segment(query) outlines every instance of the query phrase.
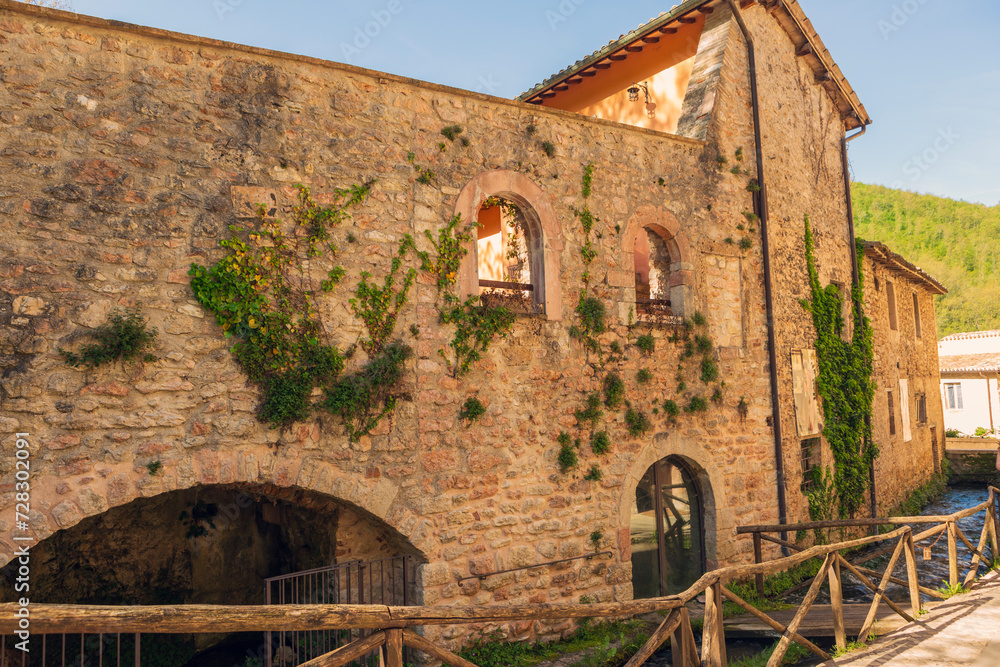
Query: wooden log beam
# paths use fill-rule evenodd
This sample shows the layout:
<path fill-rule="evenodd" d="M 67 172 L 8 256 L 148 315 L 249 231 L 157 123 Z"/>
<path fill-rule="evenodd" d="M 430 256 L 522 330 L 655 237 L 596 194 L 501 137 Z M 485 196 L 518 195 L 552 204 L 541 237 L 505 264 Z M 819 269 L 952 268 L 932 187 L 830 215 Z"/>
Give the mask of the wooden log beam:
<path fill-rule="evenodd" d="M 776 621 L 765 613 L 760 611 L 725 587 L 721 590 L 724 596 L 769 626 L 778 633 L 784 633 L 787 628 Z M 808 649 L 818 657 L 824 660 L 830 660 L 830 655 L 808 640 L 797 633 L 793 633 L 792 638 L 795 642 Z"/>
<path fill-rule="evenodd" d="M 937 591 L 923 586 L 918 587 L 919 592 L 938 599 L 946 599 L 944 595 Z M 882 576 L 882 573 L 866 568 L 858 566 L 856 569 L 861 573 L 868 576 L 876 578 Z M 908 586 L 908 582 L 895 577 L 891 577 L 889 582 L 902 586 Z"/>
<path fill-rule="evenodd" d="M 704 620 L 702 642 L 701 665 L 705 667 L 725 667 L 727 662 L 724 656 L 725 647 L 724 630 L 722 623 L 722 602 L 721 586 L 717 583 L 705 589 L 705 597 Z"/>
<path fill-rule="evenodd" d="M 410 647 L 421 651 L 430 657 L 434 658 L 452 667 L 478 667 L 476 664 L 469 661 L 448 650 L 438 646 L 409 629 L 403 629 L 403 644 Z"/>
<path fill-rule="evenodd" d="M 680 609 L 676 609 L 671 612 L 634 656 L 626 663 L 625 667 L 638 667 L 644 664 L 676 630 L 680 625 L 682 621 Z"/>
<path fill-rule="evenodd" d="M 384 644 L 386 653 L 385 658 L 386 667 L 404 667 L 403 658 L 403 628 L 393 628 L 385 631 L 386 638 Z"/>
<path fill-rule="evenodd" d="M 947 527 L 947 539 L 949 566 L 949 583 L 952 588 L 956 587 L 958 583 L 958 567 L 957 544 L 957 533 L 956 535 L 957 524 L 953 521 L 949 521 Z"/>
<path fill-rule="evenodd" d="M 383 632 L 377 632 L 354 642 L 301 664 L 299 667 L 341 667 L 369 653 L 385 643 L 387 634 Z"/>
<path fill-rule="evenodd" d="M 910 597 L 911 609 L 911 615 L 914 619 L 918 618 L 921 611 L 920 589 L 916 565 L 917 563 L 913 538 L 912 535 L 906 537 L 905 551 L 907 572 L 907 585 Z"/>
<path fill-rule="evenodd" d="M 990 519 L 988 515 L 985 519 L 983 528 L 978 545 L 978 549 L 973 547 L 961 529 L 956 526 L 958 535 L 974 555 L 971 562 L 969 570 L 963 582 L 963 587 L 968 587 L 974 580 L 978 572 L 980 562 L 986 560 L 984 553 L 986 543 L 988 539 Z"/>
<path fill-rule="evenodd" d="M 803 600 L 796 614 L 784 631 L 776 647 L 768 661 L 767 667 L 780 667 L 791 642 L 793 633 L 795 634 L 818 595 L 831 564 L 840 554 L 830 554 L 825 559 L 823 564 L 812 585 Z"/>
<path fill-rule="evenodd" d="M 867 562 L 885 554 L 890 553 L 894 548 L 894 544 L 890 546 L 876 550 L 852 561 L 853 564 L 858 565 Z M 947 524 L 942 524 L 917 534 L 913 538 L 915 545 L 918 543 L 947 530 Z"/>
<path fill-rule="evenodd" d="M 848 561 L 842 557 L 838 556 L 842 565 L 848 569 L 859 581 L 874 593 L 877 593 L 877 587 L 870 580 Z M 889 598 L 885 598 L 885 602 L 891 609 L 904 618 L 909 621 L 915 620 L 893 601 Z"/>
<path fill-rule="evenodd" d="M 885 590 L 892 572 L 902 552 L 905 542 L 905 537 L 899 541 L 886 568 L 885 573 L 873 597 L 873 601 L 865 620 L 859 633 L 857 641 L 861 643 L 867 643 L 870 630 L 875 621 L 879 605 L 882 599 L 886 599 Z M 915 619 L 904 613 L 904 618 L 911 622 Z"/>
<path fill-rule="evenodd" d="M 737 534 L 749 534 L 755 532 L 767 533 L 790 532 L 796 532 L 800 530 L 811 530 L 819 528 L 848 527 L 859 527 L 890 524 L 902 526 L 912 524 L 939 524 L 972 516 L 984 510 L 991 504 L 993 496 L 991 493 L 991 499 L 981 504 L 955 513 L 951 515 L 934 515 L 907 517 L 866 518 L 809 522 L 794 524 L 772 524 L 737 527 Z"/>
<path fill-rule="evenodd" d="M 671 638 L 671 650 L 673 667 L 697 667 L 700 663 L 700 658 L 698 654 L 687 607 L 681 607 L 678 611 L 681 617 L 681 622 Z"/>
<path fill-rule="evenodd" d="M 846 634 L 844 618 L 842 579 L 840 569 L 840 562 L 839 558 L 835 558 L 829 569 L 829 586 L 833 619 L 835 642 L 836 646 L 842 651 L 846 649 Z"/>

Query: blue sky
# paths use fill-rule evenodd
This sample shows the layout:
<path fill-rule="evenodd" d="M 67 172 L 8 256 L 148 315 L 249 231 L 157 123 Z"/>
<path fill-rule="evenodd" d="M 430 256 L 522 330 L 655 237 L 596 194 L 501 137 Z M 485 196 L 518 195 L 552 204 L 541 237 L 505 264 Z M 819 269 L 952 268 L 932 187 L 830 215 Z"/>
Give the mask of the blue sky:
<path fill-rule="evenodd" d="M 672 6 L 673 2 L 586 0 L 511 0 L 473 3 L 454 0 L 354 0 L 347 2 L 288 0 L 173 0 L 169 2 L 136 2 L 132 0 L 73 0 L 73 10 L 87 14 L 333 60 L 510 98 Z M 799 0 L 804 9 L 874 120 L 867 135 L 851 144 L 851 160 L 856 180 L 993 205 L 1000 203 L 1000 43 L 1000 4 L 995 0 Z"/>

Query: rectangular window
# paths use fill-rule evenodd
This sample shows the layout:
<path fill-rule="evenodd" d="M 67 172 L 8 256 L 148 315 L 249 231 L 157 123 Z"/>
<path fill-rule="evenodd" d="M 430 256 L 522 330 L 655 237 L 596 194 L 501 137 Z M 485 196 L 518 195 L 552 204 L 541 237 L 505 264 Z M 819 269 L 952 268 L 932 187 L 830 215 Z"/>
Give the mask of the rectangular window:
<path fill-rule="evenodd" d="M 889 324 L 891 330 L 898 330 L 897 314 L 896 309 L 896 300 L 894 286 L 893 282 L 886 280 L 886 289 L 888 306 Z"/>
<path fill-rule="evenodd" d="M 892 436 L 896 434 L 895 417 L 895 409 L 894 405 L 893 394 L 891 390 L 887 391 L 888 405 L 889 435 Z"/>
<path fill-rule="evenodd" d="M 913 292 L 913 312 L 915 328 L 915 335 L 917 339 L 920 339 L 922 335 L 918 292 Z"/>
<path fill-rule="evenodd" d="M 915 402 L 917 414 L 917 424 L 927 424 L 926 398 L 926 394 L 922 393 L 917 393 L 915 396 Z"/>
<path fill-rule="evenodd" d="M 900 404 L 901 418 L 902 436 L 903 442 L 909 442 L 912 438 L 910 418 L 909 393 L 908 388 L 908 379 L 899 379 L 900 395 Z"/>
<path fill-rule="evenodd" d="M 813 486 L 821 464 L 821 438 L 810 438 L 801 442 L 801 471 L 802 475 L 801 490 L 805 492 L 809 491 Z"/>
<path fill-rule="evenodd" d="M 843 321 L 843 328 L 841 334 L 842 340 L 849 342 L 851 338 L 852 309 L 853 305 L 849 288 L 844 283 L 833 282 L 832 284 L 837 288 L 842 300 L 842 309 L 841 314 Z"/>
<path fill-rule="evenodd" d="M 963 409 L 962 387 L 961 383 L 945 383 L 946 405 L 947 409 L 954 410 L 959 410 Z"/>

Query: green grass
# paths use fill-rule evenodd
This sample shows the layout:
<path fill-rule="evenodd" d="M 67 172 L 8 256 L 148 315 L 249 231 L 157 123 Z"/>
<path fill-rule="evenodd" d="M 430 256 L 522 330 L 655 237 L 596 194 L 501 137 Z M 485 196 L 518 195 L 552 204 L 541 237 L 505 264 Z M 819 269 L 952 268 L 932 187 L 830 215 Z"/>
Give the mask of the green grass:
<path fill-rule="evenodd" d="M 849 653 L 853 651 L 865 648 L 865 644 L 854 641 L 848 643 L 844 649 L 837 648 L 832 655 L 835 658 L 840 657 Z"/>
<path fill-rule="evenodd" d="M 946 599 L 968 592 L 961 584 L 953 585 L 946 581 L 942 580 L 943 585 L 935 590 Z"/>
<path fill-rule="evenodd" d="M 573 663 L 573 667 L 619 667 L 635 654 L 649 636 L 644 632 L 645 624 L 636 620 L 601 622 L 583 619 L 575 632 L 562 641 L 550 643 L 507 642 L 500 631 L 481 636 L 457 654 L 481 667 L 531 667 L 542 662 L 555 660 L 564 655 L 587 651 L 586 655 L 579 661 Z"/>
<path fill-rule="evenodd" d="M 776 642 L 774 645 L 754 656 L 750 656 L 729 662 L 729 667 L 765 667 L 778 644 Z M 806 649 L 793 642 L 790 644 L 782 661 L 781 665 L 791 665 L 812 654 Z"/>

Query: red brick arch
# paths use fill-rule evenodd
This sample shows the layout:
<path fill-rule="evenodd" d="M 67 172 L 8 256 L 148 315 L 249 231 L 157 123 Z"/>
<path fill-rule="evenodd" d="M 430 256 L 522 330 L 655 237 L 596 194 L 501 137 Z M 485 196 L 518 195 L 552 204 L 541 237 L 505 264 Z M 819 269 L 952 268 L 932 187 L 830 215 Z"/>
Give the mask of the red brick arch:
<path fill-rule="evenodd" d="M 563 240 L 561 228 L 553 206 L 551 197 L 525 175 L 515 171 L 493 170 L 480 173 L 471 180 L 460 193 L 455 211 L 465 222 L 474 221 L 482 204 L 491 196 L 502 197 L 516 204 L 525 217 L 531 233 L 537 240 L 536 249 L 541 251 L 542 281 L 535 281 L 535 289 L 539 291 L 538 301 L 545 305 L 546 318 L 553 321 L 562 319 L 562 305 L 560 283 L 560 255 L 563 248 Z M 477 245 L 473 240 L 467 247 L 469 251 L 459 268 L 458 283 L 461 295 L 467 297 L 479 293 Z"/>

